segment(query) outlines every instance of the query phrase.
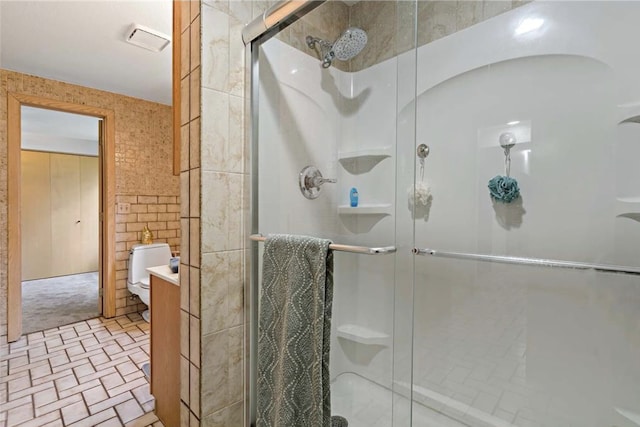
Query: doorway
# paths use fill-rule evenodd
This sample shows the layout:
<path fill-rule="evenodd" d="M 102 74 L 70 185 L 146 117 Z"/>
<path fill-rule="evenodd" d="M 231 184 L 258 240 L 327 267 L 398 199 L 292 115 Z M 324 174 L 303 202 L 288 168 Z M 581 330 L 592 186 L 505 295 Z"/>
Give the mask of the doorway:
<path fill-rule="evenodd" d="M 8 308 L 8 341 L 16 341 L 23 332 L 22 288 L 23 266 L 23 221 L 21 213 L 22 189 L 21 181 L 22 173 L 22 107 L 33 107 L 92 117 L 99 119 L 97 156 L 98 160 L 98 216 L 97 221 L 98 245 L 97 264 L 98 304 L 95 309 L 106 317 L 113 317 L 115 313 L 115 145 L 114 112 L 110 110 L 78 104 L 56 101 L 50 99 L 16 93 L 8 93 L 8 190 L 9 204 L 8 221 L 9 225 Z M 63 240 L 74 241 L 74 235 L 63 234 L 52 238 L 51 245 L 55 252 Z M 67 305 L 75 303 L 72 298 L 67 301 Z M 56 199 L 64 198 L 63 194 L 57 194 Z M 65 256 L 60 249 L 56 256 Z M 66 258 L 72 258 L 74 254 L 66 254 Z"/>
<path fill-rule="evenodd" d="M 98 302 L 100 285 L 99 264 L 99 124 L 100 118 L 24 106 L 21 109 L 21 152 L 22 304 L 23 334 L 31 333 L 97 317 L 101 314 L 102 304 Z"/>

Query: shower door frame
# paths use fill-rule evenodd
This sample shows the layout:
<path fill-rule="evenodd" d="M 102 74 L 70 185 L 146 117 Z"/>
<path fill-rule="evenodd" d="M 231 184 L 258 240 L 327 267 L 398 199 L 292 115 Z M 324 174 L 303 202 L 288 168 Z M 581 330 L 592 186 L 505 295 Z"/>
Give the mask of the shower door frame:
<path fill-rule="evenodd" d="M 250 68 L 245 77 L 249 95 L 249 101 L 245 108 L 250 118 L 248 137 L 249 154 L 251 171 L 250 190 L 250 213 L 244 228 L 251 231 L 245 237 L 246 256 L 245 273 L 245 344 L 246 348 L 245 369 L 245 394 L 248 399 L 245 409 L 245 427 L 256 426 L 257 371 L 258 319 L 259 284 L 258 242 L 249 240 L 249 235 L 259 233 L 258 191 L 259 187 L 258 171 L 259 165 L 258 147 L 259 141 L 259 53 L 261 45 L 266 42 L 310 11 L 323 4 L 327 0 L 286 0 L 278 3 L 246 25 L 242 33 L 245 44 L 245 63 L 250 64 Z"/>
<path fill-rule="evenodd" d="M 244 110 L 250 117 L 247 135 L 251 170 L 249 207 L 251 213 L 245 217 L 245 230 L 251 231 L 245 235 L 245 283 L 244 287 L 245 303 L 245 394 L 248 400 L 245 405 L 245 427 L 255 426 L 256 418 L 259 280 L 259 242 L 249 240 L 251 234 L 260 234 L 258 197 L 259 185 L 258 171 L 259 165 L 259 97 L 260 81 L 259 54 L 261 46 L 284 29 L 328 0 L 284 0 L 271 7 L 245 26 L 242 35 L 245 45 L 245 63 L 250 65 L 245 74 L 245 80 L 249 98 Z M 406 398 L 407 391 L 399 389 L 395 382 L 398 363 L 402 363 L 396 355 L 403 350 L 410 350 L 408 375 L 413 384 L 413 305 L 408 311 L 404 309 L 403 314 L 409 313 L 409 318 L 399 321 L 396 315 L 398 304 L 411 302 L 406 298 L 412 298 L 415 281 L 414 272 L 415 256 L 411 251 L 415 246 L 415 231 L 412 226 L 411 236 L 394 237 L 397 252 L 395 256 L 393 316 L 393 340 L 391 365 L 393 382 L 391 389 L 392 425 L 408 415 L 408 425 L 411 424 L 412 405 L 409 405 L 408 414 L 403 410 L 396 413 L 396 400 Z M 413 67 L 410 73 L 404 75 L 408 82 L 403 86 L 415 95 L 417 42 L 417 1 L 413 0 L 414 31 L 410 37 L 412 56 L 409 62 Z M 396 122 L 396 162 L 401 154 L 409 156 L 411 163 L 415 158 L 415 127 L 402 137 Z M 399 265 L 411 271 L 411 281 L 405 286 L 398 287 L 398 277 Z M 410 333 L 409 349 L 395 344 L 397 333 Z M 395 221 L 397 225 L 399 211 L 406 214 L 404 206 L 400 206 L 400 192 L 395 188 Z M 405 147 L 398 141 L 407 136 L 412 140 L 410 153 L 405 153 Z M 400 74 L 396 78 L 396 91 L 400 90 Z M 396 36 L 399 32 L 399 20 L 394 23 Z M 410 122 L 415 124 L 415 105 Z M 415 164 L 411 175 L 415 182 Z M 396 116 L 400 111 L 400 106 L 396 104 Z M 408 390 L 410 402 L 413 391 Z M 399 245 L 399 239 L 404 242 Z"/>

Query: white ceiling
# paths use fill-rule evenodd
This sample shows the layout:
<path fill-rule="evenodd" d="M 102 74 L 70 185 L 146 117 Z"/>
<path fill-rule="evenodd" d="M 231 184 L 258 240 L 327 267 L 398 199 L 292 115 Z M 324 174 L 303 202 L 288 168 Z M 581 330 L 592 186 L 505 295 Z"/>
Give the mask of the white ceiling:
<path fill-rule="evenodd" d="M 160 53 L 152 52 L 125 42 L 125 36 L 134 23 L 143 25 L 170 36 L 172 32 L 172 0 L 99 0 L 67 1 L 45 0 L 0 0 L 0 67 L 6 69 L 127 95 L 169 105 L 171 104 L 171 89 L 172 49 L 170 45 Z"/>

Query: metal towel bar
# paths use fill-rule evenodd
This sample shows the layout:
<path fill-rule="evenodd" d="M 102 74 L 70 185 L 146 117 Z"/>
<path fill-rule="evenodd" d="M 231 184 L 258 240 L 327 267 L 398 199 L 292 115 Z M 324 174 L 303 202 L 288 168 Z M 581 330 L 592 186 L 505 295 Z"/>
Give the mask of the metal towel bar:
<path fill-rule="evenodd" d="M 329 248 L 335 251 L 338 251 L 354 253 L 370 255 L 385 255 L 395 253 L 397 250 L 395 246 L 379 247 L 368 247 L 356 246 L 337 244 L 330 244 Z M 260 234 L 254 234 L 250 236 L 250 240 L 258 242 L 264 242 L 266 239 L 266 237 Z"/>
<path fill-rule="evenodd" d="M 640 275 L 640 268 L 624 266 L 601 264 L 595 264 L 578 262 L 555 260 L 532 258 L 491 255 L 442 251 L 428 248 L 414 248 L 413 253 L 419 255 L 429 255 L 437 257 L 478 261 L 535 266 L 541 266 L 555 268 L 561 268 L 583 270 L 593 270 L 599 272 L 616 273 L 621 274 Z"/>

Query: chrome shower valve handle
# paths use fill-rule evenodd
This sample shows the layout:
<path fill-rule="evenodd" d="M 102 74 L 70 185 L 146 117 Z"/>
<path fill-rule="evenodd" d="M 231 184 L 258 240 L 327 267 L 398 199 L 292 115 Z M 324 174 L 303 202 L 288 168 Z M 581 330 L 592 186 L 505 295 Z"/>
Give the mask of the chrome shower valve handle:
<path fill-rule="evenodd" d="M 299 185 L 302 195 L 308 199 L 315 199 L 320 195 L 321 185 L 328 183 L 336 183 L 338 179 L 324 178 L 321 172 L 314 166 L 309 165 L 302 169 L 299 175 Z"/>

